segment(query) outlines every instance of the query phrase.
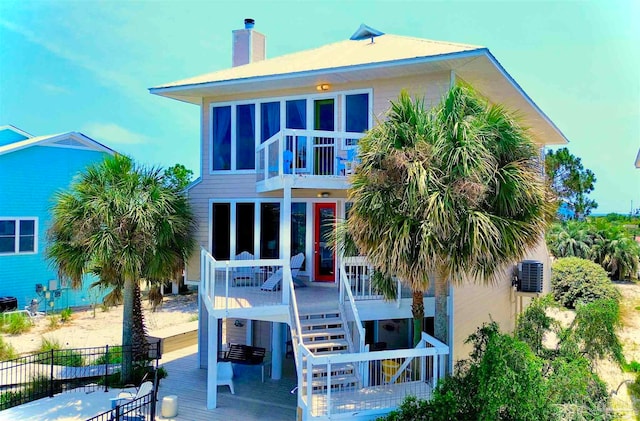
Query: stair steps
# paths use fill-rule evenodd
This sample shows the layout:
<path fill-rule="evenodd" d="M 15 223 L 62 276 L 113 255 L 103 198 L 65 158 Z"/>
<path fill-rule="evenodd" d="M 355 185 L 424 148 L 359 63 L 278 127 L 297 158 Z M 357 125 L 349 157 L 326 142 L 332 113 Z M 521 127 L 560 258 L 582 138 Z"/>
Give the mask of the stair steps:
<path fill-rule="evenodd" d="M 339 311 L 334 310 L 299 315 L 301 328 L 300 337 L 305 346 L 315 355 L 327 355 L 349 353 L 349 346 L 343 320 Z M 356 369 L 353 364 L 333 364 L 331 368 L 331 391 L 357 388 L 360 384 Z M 314 367 L 311 385 L 314 393 L 326 393 L 327 387 L 327 367 Z M 302 376 L 306 385 L 307 381 L 306 373 Z"/>

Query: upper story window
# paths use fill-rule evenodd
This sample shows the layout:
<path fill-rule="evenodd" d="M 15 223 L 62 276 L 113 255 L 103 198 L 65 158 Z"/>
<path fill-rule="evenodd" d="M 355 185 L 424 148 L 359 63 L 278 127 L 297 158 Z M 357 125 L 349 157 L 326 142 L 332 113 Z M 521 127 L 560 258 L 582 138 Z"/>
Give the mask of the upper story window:
<path fill-rule="evenodd" d="M 300 97 L 289 97 L 227 103 L 211 104 L 210 151 L 210 171 L 254 172 L 256 165 L 256 148 L 284 129 L 297 130 L 315 130 L 362 133 L 371 127 L 372 117 L 371 90 L 360 90 Z M 300 172 L 307 168 L 307 155 L 313 152 L 312 145 L 313 134 L 298 133 L 295 149 L 296 165 Z M 358 139 L 351 139 L 338 136 L 343 139 L 341 147 L 349 149 L 357 145 Z"/>
<path fill-rule="evenodd" d="M 0 218 L 0 254 L 36 253 L 37 249 L 37 222 L 36 218 Z"/>

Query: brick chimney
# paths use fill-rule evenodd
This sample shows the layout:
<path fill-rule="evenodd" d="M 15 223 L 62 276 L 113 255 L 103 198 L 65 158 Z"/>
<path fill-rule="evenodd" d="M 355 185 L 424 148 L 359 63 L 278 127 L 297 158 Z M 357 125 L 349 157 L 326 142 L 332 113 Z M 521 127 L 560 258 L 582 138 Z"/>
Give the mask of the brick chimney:
<path fill-rule="evenodd" d="M 266 37 L 262 33 L 258 32 L 253 29 L 255 23 L 254 19 L 248 18 L 244 20 L 245 29 L 232 30 L 233 41 L 232 48 L 232 66 L 234 67 L 251 63 L 258 61 L 264 60 L 266 56 Z"/>

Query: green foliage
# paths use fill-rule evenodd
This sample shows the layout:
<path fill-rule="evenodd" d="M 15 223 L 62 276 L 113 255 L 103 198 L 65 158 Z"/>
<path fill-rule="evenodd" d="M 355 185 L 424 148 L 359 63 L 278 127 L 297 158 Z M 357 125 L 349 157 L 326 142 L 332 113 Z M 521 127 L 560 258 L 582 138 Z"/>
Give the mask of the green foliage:
<path fill-rule="evenodd" d="M 430 287 L 431 279 L 436 281 L 435 337 L 446 341 L 446 299 L 438 299 L 446 293 L 448 278 L 457 283 L 470 278 L 490 283 L 505 263 L 521 259 L 528 248 L 534 246 L 546 223 L 548 208 L 539 174 L 537 148 L 512 113 L 499 105 L 489 103 L 469 87 L 460 85 L 450 89 L 435 108 L 427 110 L 422 100 L 413 100 L 405 90 L 393 101 L 385 119 L 369 131 L 359 142 L 359 164 L 352 178 L 350 196 L 353 203 L 346 222 L 349 236 L 357 248 L 384 277 L 397 276 L 414 292 L 414 316 L 418 322 L 424 317 L 418 314 L 423 307 L 421 292 Z"/>
<path fill-rule="evenodd" d="M 60 327 L 60 319 L 58 315 L 53 314 L 48 316 L 47 315 L 48 325 L 48 329 L 50 330 L 54 330 Z"/>
<path fill-rule="evenodd" d="M 72 350 L 67 350 L 63 348 L 59 341 L 55 340 L 50 340 L 42 336 L 42 342 L 37 352 L 42 354 L 39 360 L 39 364 L 49 364 L 76 367 L 80 367 L 84 365 L 84 361 L 82 356 L 79 352 Z"/>
<path fill-rule="evenodd" d="M 32 328 L 33 324 L 29 317 L 22 313 L 12 313 L 7 316 L 5 315 L 0 315 L 3 322 L 2 327 L 2 331 L 9 334 L 16 335 L 27 332 Z"/>
<path fill-rule="evenodd" d="M 6 342 L 2 336 L 0 336 L 0 361 L 5 361 L 14 359 L 18 357 L 18 354 L 16 350 L 10 343 Z"/>
<path fill-rule="evenodd" d="M 590 170 L 583 167 L 581 159 L 571 154 L 567 148 L 562 148 L 555 151 L 548 151 L 545 158 L 545 171 L 552 191 L 560 203 L 566 204 L 571 214 L 571 218 L 581 218 L 590 214 L 592 210 L 597 208 L 598 204 L 593 200 L 586 196 L 593 191 L 596 180 L 594 173 Z"/>
<path fill-rule="evenodd" d="M 185 189 L 190 182 L 194 172 L 188 169 L 184 165 L 180 164 L 175 164 L 174 166 L 167 168 L 164 172 L 164 183 L 169 187 L 177 191 L 181 191 Z"/>
<path fill-rule="evenodd" d="M 562 258 L 555 261 L 552 267 L 551 287 L 554 298 L 562 305 L 568 308 L 575 308 L 578 303 L 588 303 L 600 299 L 612 299 L 618 301 L 620 297 L 619 293 L 608 278 L 606 272 L 598 265 L 588 260 L 572 257 L 567 258 Z"/>
<path fill-rule="evenodd" d="M 555 304 L 551 295 L 547 295 L 538 299 L 534 299 L 524 312 L 518 318 L 515 331 L 515 336 L 521 341 L 527 344 L 534 353 L 541 358 L 547 356 L 547 351 L 543 344 L 544 337 L 549 331 L 558 329 L 559 325 L 557 321 L 547 315 L 547 309 Z"/>
<path fill-rule="evenodd" d="M 550 371 L 548 377 L 548 398 L 557 405 L 562 420 L 606 420 L 611 418 L 606 409 L 609 397 L 607 391 L 606 384 L 592 371 L 590 362 L 585 358 L 578 356 L 573 358 L 558 357 L 550 362 Z"/>
<path fill-rule="evenodd" d="M 71 320 L 72 316 L 72 312 L 71 308 L 65 308 L 67 309 L 63 309 L 60 313 L 60 320 L 64 323 L 65 323 Z"/>
<path fill-rule="evenodd" d="M 47 396 L 49 392 L 50 380 L 45 376 L 39 376 L 34 378 L 24 387 L 12 390 L 6 391 L 0 394 L 0 410 L 7 409 L 16 406 Z M 59 383 L 54 383 L 54 393 L 60 393 L 61 389 Z"/>
<path fill-rule="evenodd" d="M 105 354 L 97 358 L 94 363 L 95 365 L 106 364 L 116 364 L 122 362 L 122 346 L 110 346 L 108 354 Z"/>
<path fill-rule="evenodd" d="M 575 341 L 579 348 L 582 355 L 593 361 L 603 358 L 608 357 L 620 364 L 624 361 L 621 345 L 616 334 L 616 330 L 620 325 L 620 311 L 618 302 L 612 299 L 606 300 L 601 299 L 585 304 L 579 305 L 576 310 L 576 316 L 572 324 L 569 329 L 570 340 Z"/>
<path fill-rule="evenodd" d="M 623 363 L 622 367 L 625 372 L 631 372 L 640 373 L 640 362 L 633 360 L 632 361 Z"/>
<path fill-rule="evenodd" d="M 138 166 L 127 156 L 117 155 L 89 167 L 75 178 L 69 190 L 56 194 L 51 227 L 48 232 L 47 256 L 61 277 L 68 280 L 73 287 L 81 287 L 84 274 L 91 273 L 98 276 L 97 287 L 110 288 L 111 292 L 105 298 L 105 304 L 110 305 L 122 302 L 124 317 L 122 339 L 123 346 L 138 346 L 144 339 L 144 326 L 139 305 L 139 282 L 143 279 L 153 285 L 176 277 L 182 270 L 195 244 L 194 236 L 195 222 L 187 197 L 169 179 L 172 173 L 178 179 L 187 173 L 177 166 L 166 177 L 161 169 Z M 134 356 L 126 354 L 122 364 L 124 381 L 130 381 Z"/>
<path fill-rule="evenodd" d="M 568 221 L 561 224 L 556 223 L 547 231 L 546 242 L 552 254 L 557 257 L 579 257 L 593 261 L 603 267 L 612 279 L 625 279 L 636 278 L 640 260 L 640 245 L 634 240 L 640 218 L 623 217 L 607 217 L 588 218 L 584 221 Z"/>

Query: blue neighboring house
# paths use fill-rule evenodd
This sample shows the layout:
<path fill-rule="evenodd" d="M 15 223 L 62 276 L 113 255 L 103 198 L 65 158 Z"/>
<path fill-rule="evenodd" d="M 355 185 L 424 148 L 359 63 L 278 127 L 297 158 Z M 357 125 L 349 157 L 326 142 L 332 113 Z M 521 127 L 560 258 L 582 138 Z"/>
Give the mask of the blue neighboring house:
<path fill-rule="evenodd" d="M 35 137 L 13 126 L 0 126 L 0 297 L 17 297 L 18 308 L 22 309 L 35 299 L 39 300 L 39 311 L 56 310 L 68 307 L 88 305 L 95 301 L 101 301 L 104 292 L 89 291 L 90 279 L 85 279 L 82 290 L 73 290 L 59 280 L 56 272 L 45 256 L 47 230 L 50 224 L 54 192 L 68 188 L 75 175 L 91 164 L 102 160 L 107 156 L 115 154 L 113 150 L 78 132 L 72 132 Z"/>

